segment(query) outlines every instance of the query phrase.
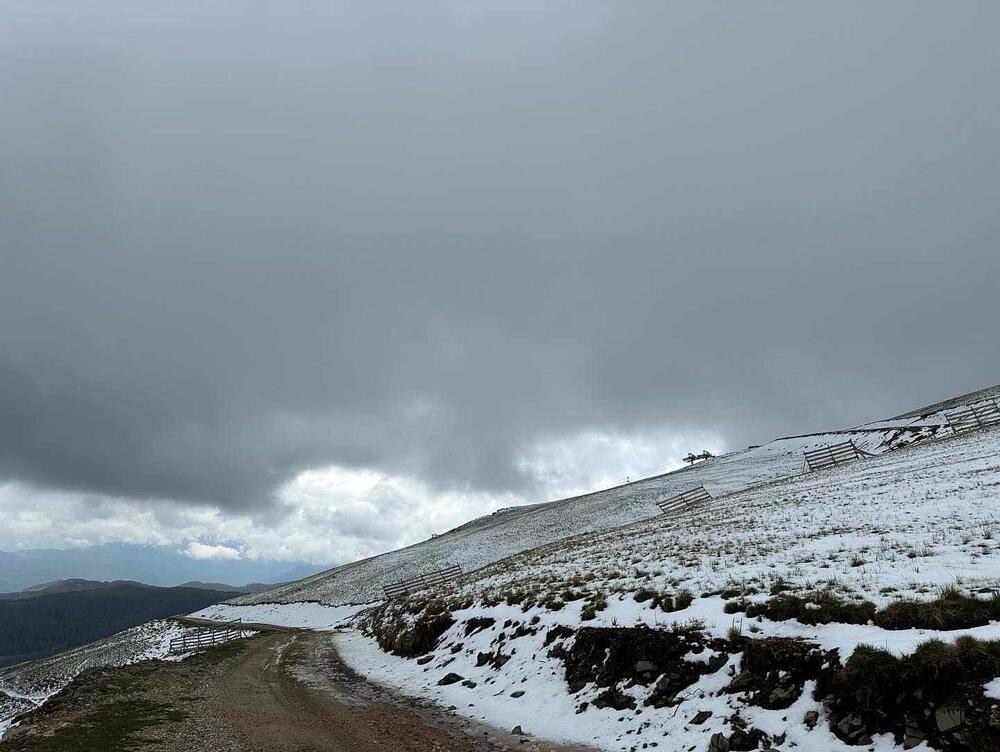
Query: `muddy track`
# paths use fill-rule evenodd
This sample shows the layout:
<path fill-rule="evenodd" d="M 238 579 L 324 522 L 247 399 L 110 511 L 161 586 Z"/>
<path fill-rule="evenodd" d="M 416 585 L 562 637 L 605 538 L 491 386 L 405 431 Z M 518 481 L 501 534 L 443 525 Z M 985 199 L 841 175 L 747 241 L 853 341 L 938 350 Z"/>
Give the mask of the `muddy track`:
<path fill-rule="evenodd" d="M 112 706 L 145 708 L 125 737 L 100 742 L 102 750 L 161 750 L 167 752 L 404 752 L 497 752 L 515 749 L 542 752 L 570 752 L 574 749 L 509 735 L 466 720 L 430 703 L 413 702 L 367 682 L 341 662 L 331 633 L 274 631 L 216 648 L 179 663 L 154 662 L 117 669 L 107 669 L 82 678 L 10 732 L 0 746 L 0 751 L 83 749 L 95 742 L 95 719 L 107 717 Z"/>

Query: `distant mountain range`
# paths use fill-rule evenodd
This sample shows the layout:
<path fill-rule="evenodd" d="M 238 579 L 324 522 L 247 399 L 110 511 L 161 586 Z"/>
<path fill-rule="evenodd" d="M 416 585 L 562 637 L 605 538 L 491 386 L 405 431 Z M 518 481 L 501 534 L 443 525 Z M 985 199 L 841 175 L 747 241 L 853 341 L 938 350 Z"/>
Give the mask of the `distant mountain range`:
<path fill-rule="evenodd" d="M 0 593 L 0 667 L 43 657 L 100 639 L 132 626 L 157 618 L 191 612 L 230 598 L 242 590 L 213 590 L 202 587 L 158 587 L 130 581 L 105 582 L 69 579 L 14 593 Z"/>
<path fill-rule="evenodd" d="M 31 586 L 15 592 L 0 592 L 0 601 L 25 600 L 45 595 L 113 589 L 123 586 L 152 587 L 140 582 L 128 580 L 98 581 L 74 578 Z M 205 583 L 191 580 L 175 587 L 209 591 L 226 594 L 241 594 L 256 593 L 275 587 L 275 583 L 251 583 L 240 587 L 221 583 Z M 0 632 L 4 629 L 0 623 Z"/>
<path fill-rule="evenodd" d="M 97 581 L 136 581 L 161 586 L 176 586 L 187 583 L 227 583 L 213 587 L 229 589 L 247 583 L 271 583 L 293 581 L 321 571 L 327 567 L 289 561 L 194 559 L 168 547 L 119 544 L 70 549 L 31 549 L 9 552 L 0 551 L 0 591 L 21 591 L 27 587 L 74 579 Z"/>

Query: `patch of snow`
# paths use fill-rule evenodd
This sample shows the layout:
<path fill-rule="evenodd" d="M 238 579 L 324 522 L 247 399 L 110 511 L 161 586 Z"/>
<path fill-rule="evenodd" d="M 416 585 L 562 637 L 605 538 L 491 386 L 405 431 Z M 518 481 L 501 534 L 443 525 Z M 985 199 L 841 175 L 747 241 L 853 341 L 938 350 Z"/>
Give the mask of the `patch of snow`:
<path fill-rule="evenodd" d="M 271 603 L 252 605 L 239 605 L 224 603 L 212 605 L 190 615 L 195 617 L 223 621 L 227 621 L 239 618 L 245 623 L 250 624 L 254 623 L 288 627 L 322 630 L 336 629 L 360 611 L 373 604 L 345 606 L 329 606 L 317 603 Z"/>
<path fill-rule="evenodd" d="M 1000 678 L 996 678 L 984 685 L 984 693 L 986 697 L 1000 700 Z"/>

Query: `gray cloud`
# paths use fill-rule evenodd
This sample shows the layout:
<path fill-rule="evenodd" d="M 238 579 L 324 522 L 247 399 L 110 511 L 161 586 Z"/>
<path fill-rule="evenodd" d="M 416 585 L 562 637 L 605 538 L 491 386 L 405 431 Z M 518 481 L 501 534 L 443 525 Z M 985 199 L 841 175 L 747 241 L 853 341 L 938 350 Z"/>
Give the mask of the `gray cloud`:
<path fill-rule="evenodd" d="M 264 510 L 277 487 L 301 469 L 330 463 L 406 474 L 441 487 L 531 493 L 534 480 L 517 463 L 527 446 L 595 429 L 630 433 L 709 430 L 735 444 L 877 417 L 1000 380 L 1000 354 L 994 344 L 1000 259 L 997 23 L 1000 7 L 991 4 L 881 3 L 550 5 L 543 9 L 422 3 L 144 5 L 137 3 L 10 7 L 0 33 L 0 475 L 47 487 Z"/>

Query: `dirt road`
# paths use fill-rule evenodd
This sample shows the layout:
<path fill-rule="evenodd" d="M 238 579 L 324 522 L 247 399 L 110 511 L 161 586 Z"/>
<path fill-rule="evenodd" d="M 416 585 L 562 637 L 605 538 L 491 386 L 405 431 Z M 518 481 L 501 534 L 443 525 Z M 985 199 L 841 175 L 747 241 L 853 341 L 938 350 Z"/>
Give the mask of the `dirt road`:
<path fill-rule="evenodd" d="M 137 749 L 177 752 L 493 752 L 513 749 L 542 752 L 569 752 L 580 748 L 562 747 L 506 734 L 466 721 L 441 708 L 401 698 L 368 683 L 344 665 L 337 654 L 331 634 L 307 632 L 271 632 L 216 648 L 179 663 L 153 663 L 100 671 L 77 682 L 0 742 L 0 751 L 96 749 L 113 752 Z"/>

